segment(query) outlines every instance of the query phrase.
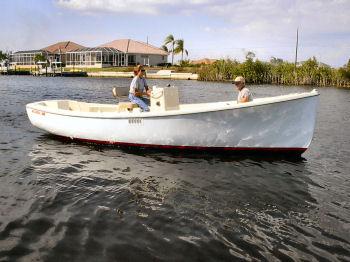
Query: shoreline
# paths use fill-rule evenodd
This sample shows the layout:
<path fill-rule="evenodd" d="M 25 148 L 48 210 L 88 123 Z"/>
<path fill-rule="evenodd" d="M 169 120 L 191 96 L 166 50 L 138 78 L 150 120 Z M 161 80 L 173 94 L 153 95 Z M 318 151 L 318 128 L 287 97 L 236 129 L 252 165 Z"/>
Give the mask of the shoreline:
<path fill-rule="evenodd" d="M 46 76 L 45 74 L 38 75 L 26 70 L 20 70 L 14 71 L 14 70 L 7 73 L 1 72 L 0 77 L 1 75 L 18 76 L 25 76 L 48 77 L 78 77 L 101 78 L 127 78 L 131 79 L 133 76 L 133 72 L 99 71 L 95 72 L 81 71 L 63 71 L 62 74 L 60 72 L 50 73 Z M 156 79 L 179 80 L 190 80 L 203 82 L 224 83 L 231 83 L 233 80 L 220 79 L 222 80 L 207 80 L 201 79 L 199 74 L 192 73 L 172 72 L 167 74 L 147 73 L 147 79 Z M 247 85 L 253 86 L 260 85 L 269 85 L 287 87 L 297 86 L 302 87 L 308 87 L 329 88 L 346 89 L 350 89 L 350 85 L 341 86 L 331 85 L 322 85 L 302 84 L 298 83 L 294 84 L 262 83 L 251 83 L 247 82 Z"/>
<path fill-rule="evenodd" d="M 53 71 L 52 69 L 45 71 L 46 70 L 38 71 L 25 70 L 21 69 L 13 70 L 9 70 L 0 72 L 1 75 L 21 75 L 44 76 L 49 76 L 54 77 L 58 76 L 67 77 L 74 77 L 78 76 L 83 77 L 102 77 L 125 78 L 132 78 L 134 75 L 133 71 L 121 71 L 103 70 L 103 69 L 99 71 L 95 70 L 62 70 L 62 73 L 59 69 Z M 159 69 L 161 70 L 154 69 L 150 69 L 151 72 L 147 72 L 147 78 L 152 79 L 160 79 L 183 80 L 199 80 L 199 74 L 191 72 L 185 71 L 184 72 L 171 69 L 169 70 Z"/>
<path fill-rule="evenodd" d="M 161 71 L 165 71 L 167 72 L 147 73 L 146 77 L 149 79 L 162 79 L 181 80 L 198 80 L 199 76 L 198 74 L 192 73 L 171 72 L 171 70 L 159 70 Z M 133 78 L 134 74 L 133 72 L 116 72 L 101 71 L 97 72 L 87 72 L 87 76 L 90 77 L 106 77 L 125 78 Z"/>

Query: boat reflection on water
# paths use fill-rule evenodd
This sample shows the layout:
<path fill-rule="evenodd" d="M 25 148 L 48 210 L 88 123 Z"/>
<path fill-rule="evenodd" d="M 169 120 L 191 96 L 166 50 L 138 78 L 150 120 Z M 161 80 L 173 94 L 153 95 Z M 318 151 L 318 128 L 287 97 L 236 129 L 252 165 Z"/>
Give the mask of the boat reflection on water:
<path fill-rule="evenodd" d="M 317 202 L 310 194 L 308 188 L 311 183 L 304 160 L 260 159 L 218 155 L 205 156 L 196 154 L 184 155 L 146 150 L 138 152 L 113 148 L 64 143 L 43 135 L 38 138 L 29 155 L 30 160 L 22 177 L 22 183 L 16 185 L 17 197 L 25 198 L 20 209 L 9 207 L 1 239 L 9 238 L 16 231 L 17 237 L 11 243 L 11 250 L 25 246 L 28 252 L 22 257 L 35 258 L 39 249 L 46 260 L 52 260 L 64 251 L 66 259 L 122 259 L 147 260 L 172 258 L 176 260 L 182 260 L 189 256 L 201 259 L 219 256 L 224 259 L 246 258 L 250 259 L 298 257 L 305 252 L 306 257 L 316 257 L 317 253 L 310 245 L 306 253 L 304 244 L 314 237 L 307 229 L 311 223 L 308 217 Z M 30 243 L 25 239 L 29 234 L 32 238 Z M 179 251 L 186 249 L 185 253 Z"/>

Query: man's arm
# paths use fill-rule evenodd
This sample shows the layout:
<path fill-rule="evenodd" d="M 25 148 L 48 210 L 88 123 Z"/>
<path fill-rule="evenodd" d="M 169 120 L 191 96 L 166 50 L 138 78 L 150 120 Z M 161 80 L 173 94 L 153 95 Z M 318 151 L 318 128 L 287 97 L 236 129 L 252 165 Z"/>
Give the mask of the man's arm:
<path fill-rule="evenodd" d="M 145 78 L 143 78 L 145 90 L 147 92 L 143 93 L 148 96 L 152 95 L 151 94 L 151 91 L 149 87 Z"/>
<path fill-rule="evenodd" d="M 144 96 L 142 95 L 150 96 L 151 94 L 151 90 L 149 89 L 144 92 L 136 92 L 137 96 Z"/>
<path fill-rule="evenodd" d="M 242 103 L 249 102 L 249 97 L 247 96 L 245 96 L 241 98 L 239 102 Z"/>
<path fill-rule="evenodd" d="M 245 88 L 241 91 L 242 93 L 241 97 L 238 102 L 241 103 L 249 102 L 250 92 L 248 89 Z"/>
<path fill-rule="evenodd" d="M 148 91 L 149 89 L 147 82 L 145 78 L 143 78 L 145 90 Z"/>

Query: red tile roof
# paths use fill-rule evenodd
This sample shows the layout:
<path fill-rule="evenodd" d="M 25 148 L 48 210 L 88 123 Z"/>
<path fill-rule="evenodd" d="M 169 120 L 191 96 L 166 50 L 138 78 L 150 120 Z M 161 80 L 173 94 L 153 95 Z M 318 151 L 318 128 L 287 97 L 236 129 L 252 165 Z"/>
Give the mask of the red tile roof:
<path fill-rule="evenodd" d="M 115 48 L 121 51 L 126 53 L 145 54 L 147 54 L 168 55 L 168 53 L 160 48 L 151 45 L 140 41 L 137 41 L 129 39 L 120 39 L 101 45 L 101 47 L 110 47 Z"/>
<path fill-rule="evenodd" d="M 65 41 L 63 42 L 59 42 L 44 48 L 41 50 L 45 50 L 52 53 L 59 53 L 61 49 L 61 53 L 65 53 L 76 49 L 83 48 L 85 47 L 83 46 L 78 44 L 71 41 Z"/>

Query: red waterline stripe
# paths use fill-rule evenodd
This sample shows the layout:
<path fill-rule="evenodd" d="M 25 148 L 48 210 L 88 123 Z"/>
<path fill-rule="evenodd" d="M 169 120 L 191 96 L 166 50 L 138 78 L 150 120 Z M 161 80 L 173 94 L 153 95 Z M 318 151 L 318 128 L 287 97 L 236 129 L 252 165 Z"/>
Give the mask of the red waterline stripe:
<path fill-rule="evenodd" d="M 89 143 L 108 145 L 113 145 L 129 147 L 155 148 L 164 149 L 170 149 L 193 150 L 198 150 L 221 151 L 253 151 L 276 152 L 290 152 L 301 153 L 306 152 L 307 148 L 285 148 L 253 147 L 214 147 L 192 146 L 186 146 L 166 145 L 144 144 L 135 143 L 119 142 L 109 141 L 95 140 L 79 138 L 72 138 L 61 136 L 57 136 L 64 139 L 80 141 L 80 142 Z"/>

